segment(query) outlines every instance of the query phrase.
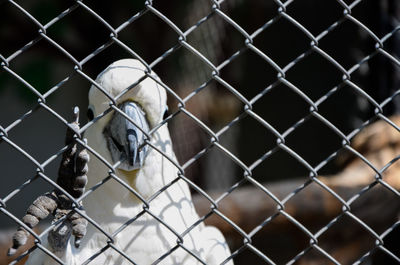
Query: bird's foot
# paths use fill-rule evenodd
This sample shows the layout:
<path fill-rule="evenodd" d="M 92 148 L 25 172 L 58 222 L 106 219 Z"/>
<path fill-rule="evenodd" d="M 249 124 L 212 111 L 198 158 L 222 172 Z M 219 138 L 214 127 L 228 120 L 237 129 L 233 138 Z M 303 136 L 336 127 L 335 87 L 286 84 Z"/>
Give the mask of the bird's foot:
<path fill-rule="evenodd" d="M 50 245 L 54 251 L 60 251 L 66 248 L 68 242 L 71 234 L 75 236 L 75 246 L 78 247 L 83 236 L 86 234 L 87 220 L 78 213 L 75 209 L 79 209 L 80 212 L 84 212 L 81 202 L 77 207 L 71 198 L 77 199 L 83 195 L 87 181 L 87 177 L 89 156 L 85 148 L 82 148 L 78 153 L 77 139 L 80 139 L 79 124 L 79 110 L 77 106 L 74 109 L 74 120 L 70 123 L 66 133 L 65 144 L 69 147 L 63 154 L 58 173 L 57 184 L 63 189 L 69 193 L 70 197 L 58 189 L 52 191 L 38 197 L 29 207 L 26 214 L 21 221 L 30 229 L 34 228 L 39 222 L 50 214 L 54 216 L 52 224 L 57 223 L 61 218 L 65 219 L 59 223 L 49 232 L 48 239 Z M 8 252 L 8 256 L 14 255 L 21 246 L 25 245 L 30 233 L 21 225 L 13 236 L 13 244 Z"/>

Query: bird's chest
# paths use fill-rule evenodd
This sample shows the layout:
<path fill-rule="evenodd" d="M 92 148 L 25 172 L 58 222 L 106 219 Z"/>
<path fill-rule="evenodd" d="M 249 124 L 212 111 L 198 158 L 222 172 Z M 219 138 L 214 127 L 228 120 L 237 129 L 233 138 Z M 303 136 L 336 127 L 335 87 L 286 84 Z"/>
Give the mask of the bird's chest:
<path fill-rule="evenodd" d="M 106 217 L 102 215 L 100 219 L 105 221 L 98 223 L 103 230 L 113 236 L 114 241 L 113 246 L 130 257 L 137 264 L 151 264 L 165 254 L 177 247 L 177 242 L 182 239 L 180 235 L 188 229 L 198 218 L 189 199 L 183 197 L 178 200 L 173 200 L 167 196 L 162 196 L 150 204 L 149 208 L 144 209 L 142 203 L 129 207 L 123 207 L 123 205 L 118 205 L 113 208 L 113 213 Z M 167 254 L 161 264 L 191 264 L 185 261 L 188 257 L 187 252 L 180 249 Z M 88 245 L 93 249 L 100 249 L 106 245 L 108 238 L 102 234 L 102 232 L 94 228 L 89 236 L 91 239 Z M 123 264 L 128 261 L 113 250 L 103 254 L 104 264 Z M 199 233 L 197 227 L 185 237 L 185 245 L 192 250 L 197 248 L 189 237 L 197 237 L 193 234 Z"/>

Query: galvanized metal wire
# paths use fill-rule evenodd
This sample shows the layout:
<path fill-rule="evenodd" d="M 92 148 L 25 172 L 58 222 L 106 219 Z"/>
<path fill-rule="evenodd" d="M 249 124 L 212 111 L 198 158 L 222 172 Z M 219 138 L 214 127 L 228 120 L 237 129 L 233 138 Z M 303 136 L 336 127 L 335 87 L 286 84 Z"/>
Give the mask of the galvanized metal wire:
<path fill-rule="evenodd" d="M 343 9 L 342 16 L 316 35 L 312 33 L 287 11 L 294 0 L 274 1 L 277 6 L 275 16 L 253 32 L 248 32 L 220 7 L 230 0 L 209 1 L 209 13 L 185 30 L 180 28 L 173 20 L 156 8 L 152 1 L 145 1 L 144 8 L 116 27 L 112 26 L 83 1 L 78 0 L 45 24 L 40 23 L 23 5 L 12 0 L 8 0 L 6 4 L 14 7 L 37 28 L 37 36 L 7 57 L 0 54 L 1 70 L 7 73 L 9 78 L 19 82 L 37 97 L 37 103 L 28 111 L 9 125 L 0 128 L 0 144 L 8 145 L 24 156 L 38 171 L 14 190 L 0 199 L 0 211 L 14 221 L 16 225 L 24 227 L 35 239 L 35 246 L 11 262 L 14 264 L 33 251 L 43 251 L 59 263 L 64 263 L 41 244 L 42 240 L 62 219 L 46 228 L 41 234 L 37 234 L 13 214 L 7 206 L 7 202 L 23 190 L 28 189 L 33 182 L 40 178 L 62 192 L 74 203 L 74 211 L 79 213 L 108 238 L 107 243 L 95 254 L 81 264 L 88 264 L 104 251 L 111 249 L 117 252 L 132 264 L 136 264 L 134 258 L 129 256 L 114 243 L 114 238 L 143 214 L 148 214 L 161 223 L 176 236 L 176 246 L 153 263 L 158 263 L 171 253 L 181 248 L 205 265 L 203 260 L 183 245 L 187 233 L 211 215 L 217 215 L 236 230 L 244 239 L 241 247 L 233 251 L 224 264 L 246 250 L 250 251 L 261 258 L 266 264 L 275 264 L 274 260 L 258 249 L 252 242 L 252 238 L 262 229 L 279 216 L 283 216 L 309 238 L 309 245 L 290 260 L 287 264 L 293 264 L 313 249 L 336 265 L 341 263 L 319 245 L 319 238 L 344 216 L 353 220 L 376 240 L 376 245 L 358 259 L 355 264 L 361 263 L 379 248 L 399 263 L 400 259 L 385 247 L 384 239 L 399 223 L 395 223 L 382 233 L 378 233 L 352 212 L 352 204 L 367 191 L 379 184 L 399 197 L 400 193 L 386 182 L 381 175 L 400 157 L 395 157 L 384 168 L 377 168 L 360 153 L 351 147 L 351 140 L 366 126 L 379 119 L 385 121 L 396 130 L 400 130 L 383 112 L 383 108 L 399 94 L 398 90 L 382 102 L 378 102 L 366 92 L 352 79 L 352 75 L 361 67 L 377 55 L 383 56 L 399 67 L 400 60 L 385 48 L 386 43 L 400 28 L 400 24 L 384 36 L 378 36 L 353 15 L 352 11 L 362 0 L 349 1 L 335 0 Z M 103 180 L 93 187 L 88 187 L 87 191 L 76 200 L 52 180 L 46 173 L 46 167 L 60 157 L 67 147 L 63 147 L 43 162 L 39 161 L 10 138 L 15 128 L 40 109 L 47 111 L 67 127 L 69 122 L 46 103 L 47 98 L 54 93 L 61 93 L 60 88 L 70 81 L 74 75 L 79 75 L 102 92 L 109 99 L 110 108 L 80 128 L 79 135 L 111 111 L 116 111 L 130 120 L 116 105 L 116 100 L 145 78 L 149 77 L 166 89 L 168 94 L 177 101 L 177 110 L 147 134 L 146 144 L 164 156 L 176 166 L 178 173 L 175 180 L 167 184 L 147 200 L 116 175 L 117 164 L 112 165 L 81 138 L 76 141 L 105 164 L 109 170 Z M 143 210 L 112 234 L 107 232 L 89 216 L 81 210 L 81 201 L 111 179 L 116 180 L 122 188 L 127 189 L 143 203 Z M 197 223 L 180 234 L 153 213 L 149 204 L 165 190 L 179 180 L 183 180 L 193 189 L 207 199 L 210 203 L 209 213 L 200 217 Z M 85 72 L 85 65 L 103 51 L 112 46 L 118 46 L 129 54 L 133 58 L 140 60 L 146 67 L 143 77 L 116 97 L 111 96 Z M 74 66 L 67 76 L 43 94 L 13 69 L 12 62 L 23 55 L 39 42 L 46 42 L 62 53 Z M 194 156 L 180 165 L 148 141 L 153 134 L 164 124 L 175 118 L 179 114 L 184 115 L 197 124 L 209 137 L 209 143 Z M 63 20 L 78 9 L 93 17 L 109 35 L 109 39 L 81 60 L 76 58 L 47 32 L 55 23 L 63 23 Z M 345 148 L 371 168 L 376 174 L 375 180 L 350 199 L 343 198 L 318 178 L 319 172 Z M 245 184 L 251 184 L 275 202 L 277 208 L 276 213 L 268 217 L 250 232 L 246 232 L 219 209 L 218 203 Z M 241 169 L 242 175 L 239 181 L 234 184 L 217 199 L 212 199 L 206 191 L 185 176 L 185 170 L 211 150 L 216 148 Z M 159 18 L 175 33 L 175 44 L 151 62 L 144 60 L 130 46 L 119 39 L 119 34 L 145 14 L 150 14 Z M 286 210 L 286 203 L 311 184 L 315 184 L 336 198 L 342 206 L 342 211 L 333 219 L 316 233 L 312 232 Z M 174 89 L 151 75 L 153 68 L 179 50 L 185 50 L 201 61 L 207 67 L 210 78 L 184 98 L 180 97 Z M 241 113 L 218 131 L 212 129 L 186 107 L 187 102 L 208 86 L 214 80 L 244 104 Z M 281 200 L 253 176 L 253 172 L 258 166 L 278 151 L 283 151 L 301 164 L 308 173 L 309 180 Z M 373 106 L 375 115 L 348 134 L 344 133 L 319 112 L 319 107 L 344 86 L 349 87 Z M 247 164 L 219 142 L 221 136 L 247 116 L 257 122 L 276 138 L 276 144 L 251 164 Z M 242 46 L 219 64 L 215 64 L 188 41 L 188 36 L 199 29 L 200 25 L 217 16 L 243 36 Z M 247 98 L 236 88 L 221 76 L 220 71 L 246 52 L 250 52 L 262 59 L 275 70 L 276 79 L 252 98 Z M 310 118 L 315 118 L 340 138 L 342 142 L 342 147 L 325 157 L 321 157 L 319 164 L 313 166 L 286 143 L 286 139 Z M 277 129 L 255 111 L 253 105 L 279 85 L 285 85 L 309 106 L 309 112 L 283 132 Z M 335 54 L 330 54 L 320 47 L 320 42 L 344 22 L 350 22 L 375 41 L 375 49 L 348 69 L 335 59 Z M 317 100 L 313 100 L 287 77 L 286 73 L 312 54 L 317 54 L 342 74 L 342 80 Z M 285 65 L 280 65 L 254 44 L 259 35 L 280 20 L 284 20 L 302 32 L 309 42 L 308 48 L 298 55 Z"/>

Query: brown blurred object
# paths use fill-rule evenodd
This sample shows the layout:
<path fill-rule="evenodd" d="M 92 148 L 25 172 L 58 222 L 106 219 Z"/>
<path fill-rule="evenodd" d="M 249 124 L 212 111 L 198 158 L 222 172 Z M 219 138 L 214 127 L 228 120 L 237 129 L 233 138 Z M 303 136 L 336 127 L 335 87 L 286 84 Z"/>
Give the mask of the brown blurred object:
<path fill-rule="evenodd" d="M 382 119 L 362 129 L 351 142 L 351 146 L 364 157 L 379 171 L 389 163 L 392 163 L 382 174 L 382 180 L 396 190 L 400 190 L 400 165 L 395 158 L 400 155 L 400 133 L 392 126 Z M 285 203 L 285 212 L 289 214 L 314 234 L 324 227 L 333 219 L 342 213 L 342 203 L 336 198 L 316 183 L 311 183 Z M 235 191 L 220 201 L 218 209 L 232 221 L 247 233 L 259 226 L 269 217 L 277 213 L 278 204 L 259 189 L 252 186 L 247 186 Z M 375 239 L 360 225 L 344 214 L 341 220 L 332 226 L 318 238 L 320 246 L 342 264 L 351 264 L 375 246 Z M 287 262 L 304 249 L 308 247 L 310 238 L 282 215 L 280 215 L 256 233 L 252 244 L 278 264 Z M 379 235 L 389 228 L 397 221 L 400 208 L 400 200 L 394 192 L 378 183 L 355 200 L 350 206 L 351 212 L 369 226 Z M 316 178 L 329 187 L 345 201 L 360 193 L 362 189 L 375 182 L 376 173 L 363 160 L 347 149 L 344 153 L 339 154 L 339 161 L 344 167 L 340 173 L 329 176 L 320 176 Z M 264 183 L 264 187 L 281 200 L 309 180 L 300 179 L 283 181 L 278 183 Z M 215 214 L 205 220 L 207 224 L 219 227 L 236 249 L 243 244 L 243 238 L 231 225 Z M 297 250 L 293 250 L 294 246 L 288 246 L 279 253 L 268 253 L 268 247 L 277 243 L 279 237 L 288 237 L 287 233 L 292 233 L 291 237 L 295 239 Z M 328 259 L 313 249 L 294 264 L 332 264 Z M 208 200 L 198 194 L 194 199 L 198 211 L 201 216 L 210 212 L 210 204 Z M 389 118 L 395 124 L 400 125 L 400 116 L 394 116 Z M 217 198 L 222 194 L 214 193 L 212 197 Z M 250 261 L 256 264 L 262 264 L 255 261 Z"/>
<path fill-rule="evenodd" d="M 367 127 L 359 133 L 357 135 L 352 142 L 351 146 L 358 152 L 374 165 L 376 169 L 380 170 L 393 159 L 399 156 L 400 152 L 400 133 L 392 126 L 385 121 L 380 120 Z M 331 179 L 326 181 L 334 186 L 346 181 L 348 186 L 355 185 L 366 185 L 372 182 L 374 175 L 375 175 L 372 169 L 366 165 L 366 163 L 355 157 L 356 156 L 350 152 L 346 152 L 338 158 L 344 169 L 341 173 L 329 178 Z M 394 161 L 394 164 L 389 167 L 382 175 L 385 181 L 398 190 L 400 186 L 400 179 L 395 177 L 399 172 L 399 164 Z M 392 122 L 398 126 L 400 125 L 400 115 L 389 117 Z"/>

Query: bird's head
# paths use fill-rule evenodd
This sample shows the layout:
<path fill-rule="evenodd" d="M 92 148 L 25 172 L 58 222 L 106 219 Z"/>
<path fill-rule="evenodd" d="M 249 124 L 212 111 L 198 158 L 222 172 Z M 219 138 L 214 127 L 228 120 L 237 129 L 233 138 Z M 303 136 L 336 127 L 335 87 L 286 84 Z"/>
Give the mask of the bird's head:
<path fill-rule="evenodd" d="M 135 86 L 131 87 L 145 76 L 145 67 L 140 61 L 132 59 L 123 59 L 113 63 L 97 76 L 96 82 L 111 96 L 115 98 L 125 91 L 128 91 L 116 100 L 117 106 L 130 120 L 125 117 L 116 111 L 111 112 L 97 121 L 93 126 L 89 128 L 92 137 L 96 137 L 100 141 L 105 141 L 109 155 L 114 163 L 123 160 L 119 168 L 127 171 L 131 171 L 142 166 L 148 149 L 148 145 L 142 146 L 147 136 L 142 132 L 147 132 L 161 121 L 166 108 L 166 93 L 164 88 L 151 78 L 147 77 Z M 110 99 L 106 97 L 102 91 L 96 87 L 92 85 L 89 92 L 89 97 L 88 118 L 92 119 L 103 112 L 110 107 Z M 153 73 L 151 73 L 157 79 L 159 78 Z"/>

